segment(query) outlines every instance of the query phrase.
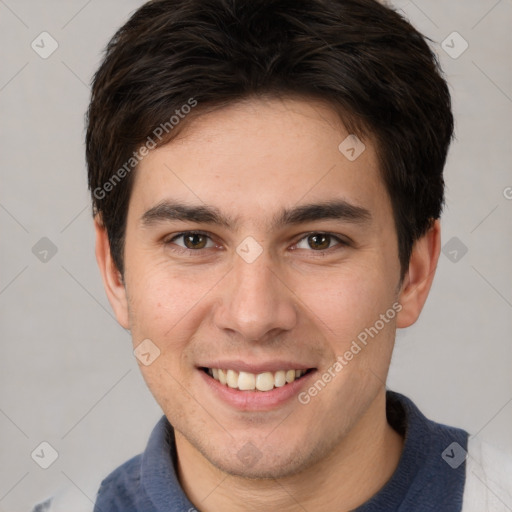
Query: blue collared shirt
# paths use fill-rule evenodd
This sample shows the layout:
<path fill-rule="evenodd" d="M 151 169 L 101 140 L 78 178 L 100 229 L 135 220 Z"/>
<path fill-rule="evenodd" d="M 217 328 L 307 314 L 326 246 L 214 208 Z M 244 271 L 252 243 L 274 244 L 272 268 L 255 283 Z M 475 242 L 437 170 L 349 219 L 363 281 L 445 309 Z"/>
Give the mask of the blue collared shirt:
<path fill-rule="evenodd" d="M 468 444 L 468 434 L 463 430 L 433 422 L 427 419 L 409 399 L 402 395 L 387 391 L 387 415 L 389 424 L 405 438 L 404 447 L 398 466 L 388 483 L 366 503 L 357 508 L 355 512 L 461 512 L 466 474 L 466 455 Z M 200 510 L 200 504 L 194 507 L 185 494 L 176 475 L 176 449 L 173 429 L 164 415 L 155 427 L 144 452 L 131 459 L 118 468 L 103 481 L 98 492 L 94 512 L 192 512 Z M 345 509 L 340 502 L 340 510 Z"/>

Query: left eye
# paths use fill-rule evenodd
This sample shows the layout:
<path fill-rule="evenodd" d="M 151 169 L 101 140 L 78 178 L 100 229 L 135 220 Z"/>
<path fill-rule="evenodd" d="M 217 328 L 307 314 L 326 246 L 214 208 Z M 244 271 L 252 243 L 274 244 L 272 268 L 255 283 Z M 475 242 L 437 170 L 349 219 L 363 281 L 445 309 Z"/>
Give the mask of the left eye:
<path fill-rule="evenodd" d="M 301 239 L 296 245 L 297 248 L 304 249 L 312 248 L 316 251 L 320 251 L 329 249 L 332 247 L 331 242 L 335 240 L 338 244 L 336 245 L 349 245 L 338 237 L 328 233 L 323 233 L 311 233 Z M 300 244 L 307 245 L 301 247 Z"/>
<path fill-rule="evenodd" d="M 177 235 L 170 239 L 167 243 L 173 243 L 185 249 L 196 250 L 208 248 L 215 247 L 215 245 L 209 236 L 203 233 L 199 232 L 188 232 L 184 233 L 181 233 Z M 184 240 L 182 245 L 175 242 L 180 239 Z M 207 245 L 209 241 L 211 245 Z"/>

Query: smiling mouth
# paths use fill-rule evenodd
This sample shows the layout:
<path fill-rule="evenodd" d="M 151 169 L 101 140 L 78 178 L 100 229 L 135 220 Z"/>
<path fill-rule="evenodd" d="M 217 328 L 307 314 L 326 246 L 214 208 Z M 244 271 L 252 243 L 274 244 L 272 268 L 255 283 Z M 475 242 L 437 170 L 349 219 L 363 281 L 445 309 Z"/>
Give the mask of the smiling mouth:
<path fill-rule="evenodd" d="M 305 370 L 304 369 L 298 370 L 293 369 L 287 370 L 281 370 L 274 372 L 264 372 L 256 374 L 243 371 L 239 372 L 231 369 L 207 368 L 200 369 L 215 380 L 228 387 L 234 389 L 241 391 L 257 391 L 266 392 L 284 386 L 302 378 L 307 374 L 315 370 L 313 368 Z"/>

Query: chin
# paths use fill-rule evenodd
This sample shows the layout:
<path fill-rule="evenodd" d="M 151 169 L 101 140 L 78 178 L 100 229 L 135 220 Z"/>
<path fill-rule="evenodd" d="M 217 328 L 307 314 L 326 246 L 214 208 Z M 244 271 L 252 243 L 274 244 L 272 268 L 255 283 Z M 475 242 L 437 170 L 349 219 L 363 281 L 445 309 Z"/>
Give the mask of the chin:
<path fill-rule="evenodd" d="M 222 456 L 218 458 L 214 457 L 209 458 L 210 463 L 220 470 L 234 477 L 241 478 L 258 480 L 265 479 L 280 479 L 292 476 L 302 471 L 305 467 L 305 463 L 304 459 L 296 453 L 288 453 L 268 455 L 262 454 L 257 461 L 245 462 L 240 461 L 238 454 L 234 454 L 228 457 Z M 206 454 L 203 454 L 207 459 Z"/>
<path fill-rule="evenodd" d="M 242 438 L 228 436 L 217 438 L 213 436 L 202 436 L 198 438 L 188 438 L 189 443 L 213 466 L 219 470 L 234 477 L 250 479 L 279 479 L 293 476 L 312 466 L 329 452 L 331 447 L 320 440 L 313 440 L 306 430 L 300 434 L 283 436 L 270 439 L 268 434 L 261 436 L 256 441 L 256 435 L 251 442 L 246 433 Z M 208 443 L 203 442 L 208 438 Z"/>

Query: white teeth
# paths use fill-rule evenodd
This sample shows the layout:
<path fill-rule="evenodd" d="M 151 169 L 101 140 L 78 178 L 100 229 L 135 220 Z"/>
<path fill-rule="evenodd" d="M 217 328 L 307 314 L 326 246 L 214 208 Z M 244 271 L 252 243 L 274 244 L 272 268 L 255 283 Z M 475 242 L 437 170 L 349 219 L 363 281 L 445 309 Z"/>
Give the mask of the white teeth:
<path fill-rule="evenodd" d="M 276 372 L 274 376 L 274 383 L 275 387 L 281 387 L 285 385 L 286 383 L 286 372 L 281 370 L 281 371 Z"/>
<path fill-rule="evenodd" d="M 274 388 L 274 375 L 269 372 L 265 372 L 257 375 L 256 382 L 256 388 L 260 391 L 268 391 Z"/>
<path fill-rule="evenodd" d="M 295 379 L 295 371 L 293 370 L 288 370 L 286 373 L 286 381 L 289 383 L 293 382 Z"/>
<path fill-rule="evenodd" d="M 226 374 L 223 369 L 218 369 L 218 380 L 222 383 L 220 384 L 226 385 L 227 381 Z"/>
<path fill-rule="evenodd" d="M 227 385 L 232 388 L 237 388 L 238 386 L 238 374 L 236 371 L 232 370 L 227 370 Z"/>
<path fill-rule="evenodd" d="M 238 378 L 238 388 L 241 390 L 254 390 L 256 386 L 256 380 L 254 374 L 253 374 L 246 372 L 240 372 Z"/>
<path fill-rule="evenodd" d="M 249 391 L 258 390 L 263 392 L 272 390 L 275 387 L 281 387 L 303 376 L 307 370 L 280 370 L 274 373 L 270 372 L 263 372 L 259 374 L 254 374 L 242 371 L 240 372 L 230 369 L 225 370 L 217 368 L 208 368 L 207 373 L 222 384 L 234 389 L 238 389 L 244 391 Z"/>

